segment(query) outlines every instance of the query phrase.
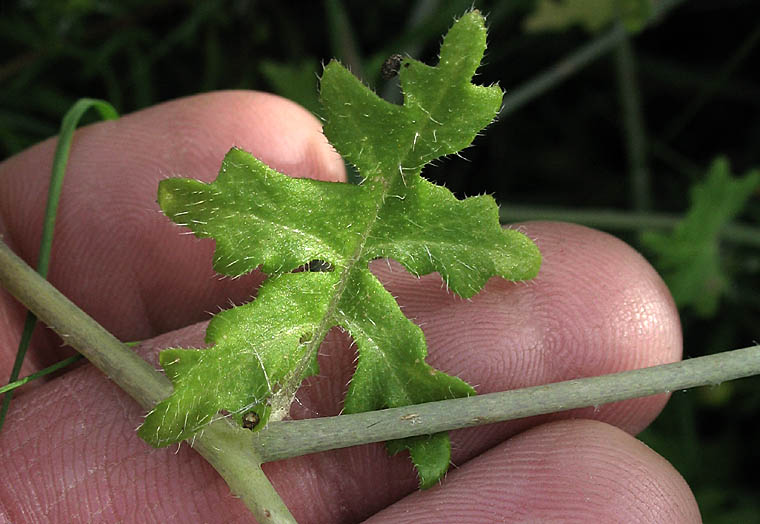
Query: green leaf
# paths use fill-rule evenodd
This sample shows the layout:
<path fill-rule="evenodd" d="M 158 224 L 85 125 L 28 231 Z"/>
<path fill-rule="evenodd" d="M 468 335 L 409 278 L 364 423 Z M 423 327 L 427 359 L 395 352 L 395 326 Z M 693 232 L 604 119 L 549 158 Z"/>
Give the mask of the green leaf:
<path fill-rule="evenodd" d="M 671 234 L 648 232 L 642 234 L 642 243 L 656 254 L 655 264 L 661 272 L 679 307 L 692 306 L 699 315 L 710 316 L 715 312 L 721 295 L 727 287 L 729 279 L 721 265 L 719 235 L 722 228 L 733 220 L 742 210 L 751 194 L 760 186 L 760 172 L 755 170 L 740 178 L 731 177 L 728 159 L 719 156 L 712 164 L 704 181 L 695 185 L 691 191 L 691 206 L 685 218 L 679 223 Z"/>
<path fill-rule="evenodd" d="M 476 134 L 491 122 L 500 108 L 502 93 L 499 88 L 472 85 L 470 81 L 482 58 L 486 45 L 486 33 L 481 16 L 470 13 L 458 21 L 448 33 L 441 46 L 439 66 L 431 67 L 413 60 L 404 60 L 399 73 L 405 102 L 400 106 L 381 100 L 346 69 L 335 61 L 328 64 L 323 75 L 321 97 L 327 116 L 324 131 L 329 140 L 343 156 L 357 167 L 364 178 L 389 184 L 399 180 L 396 174 L 419 173 L 424 165 L 442 156 L 453 154 L 470 145 Z"/>
<path fill-rule="evenodd" d="M 610 25 L 619 16 L 628 30 L 634 32 L 642 29 L 652 14 L 652 0 L 540 0 L 534 12 L 524 21 L 524 27 L 527 32 L 535 32 L 564 30 L 578 24 L 590 33 L 594 33 Z"/>
<path fill-rule="evenodd" d="M 447 190 L 423 179 L 419 174 L 426 163 L 465 148 L 500 110 L 501 89 L 470 84 L 485 49 L 484 18 L 475 10 L 456 22 L 444 40 L 438 67 L 404 59 L 400 74 L 405 96 L 403 107 L 381 100 L 336 61 L 326 66 L 320 87 L 326 120 L 325 132 L 330 142 L 358 168 L 365 182 L 355 185 L 290 178 L 273 170 L 244 151 L 232 149 L 225 158 L 217 179 L 210 184 L 184 179 L 163 180 L 159 187 L 159 204 L 169 218 L 200 236 L 215 239 L 214 269 L 233 278 L 258 268 L 269 276 L 251 303 L 217 314 L 207 328 L 208 349 L 169 349 L 160 354 L 160 362 L 174 385 L 174 393 L 151 411 L 138 433 L 154 446 L 164 446 L 190 437 L 223 410 L 241 420 L 243 415 L 255 411 L 256 430 L 287 415 L 295 393 L 304 378 L 318 372 L 317 351 L 327 332 L 335 326 L 349 332 L 358 350 L 357 366 L 344 402 L 344 412 L 352 413 L 474 395 L 473 387 L 426 364 L 426 341 L 420 328 L 404 316 L 395 300 L 369 269 L 369 263 L 376 258 L 394 258 L 415 276 L 438 272 L 451 290 L 466 298 L 475 295 L 493 275 L 518 281 L 536 276 L 541 256 L 533 243 L 519 232 L 500 228 L 496 203 L 489 195 L 458 200 Z M 447 434 L 397 440 L 388 446 L 393 453 L 408 448 L 424 488 L 433 485 L 447 470 L 451 453 Z M 309 271 L 313 261 L 322 261 L 322 271 Z"/>
<path fill-rule="evenodd" d="M 390 454 L 394 455 L 406 449 L 410 450 L 410 455 L 418 473 L 421 488 L 425 489 L 433 486 L 441 479 L 448 469 L 449 463 L 441 461 L 440 457 L 450 457 L 450 441 L 446 432 L 437 434 L 406 438 L 387 442 L 387 448 Z"/>

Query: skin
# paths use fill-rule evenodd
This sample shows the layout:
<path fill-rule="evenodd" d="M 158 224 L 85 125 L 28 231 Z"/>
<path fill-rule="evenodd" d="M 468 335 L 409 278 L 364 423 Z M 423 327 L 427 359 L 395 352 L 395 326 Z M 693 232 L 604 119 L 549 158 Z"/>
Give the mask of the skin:
<path fill-rule="evenodd" d="M 221 92 L 174 101 L 79 131 L 75 138 L 58 218 L 49 280 L 121 340 L 146 340 L 136 350 L 154 363 L 161 347 L 201 345 L 210 311 L 248 300 L 262 278 L 255 274 L 234 280 L 218 278 L 211 270 L 212 241 L 195 239 L 163 217 L 156 203 L 156 182 L 171 175 L 214 180 L 224 153 L 235 144 L 289 175 L 344 180 L 343 163 L 322 137 L 318 121 L 300 107 L 274 96 L 249 92 Z M 299 522 L 496 522 L 560 520 L 590 522 L 700 522 L 698 507 L 685 481 L 672 466 L 632 436 L 653 420 L 668 399 L 658 396 L 605 406 L 452 432 L 453 467 L 443 484 L 424 492 L 416 491 L 416 478 L 406 456 L 389 457 L 380 443 L 265 464 L 265 470 Z M 626 244 L 604 233 L 569 224 L 544 222 L 516 225 L 537 242 L 545 258 L 538 278 L 526 284 L 493 279 L 471 302 L 448 295 L 435 274 L 415 280 L 394 263 L 374 262 L 374 269 L 412 319 L 423 327 L 430 346 L 430 364 L 467 380 L 483 393 L 676 361 L 681 357 L 681 333 L 676 309 L 663 282 L 643 258 Z M 153 450 L 134 434 L 145 413 L 96 369 L 84 363 L 56 377 L 18 390 L 0 439 L 4 481 L 0 486 L 0 522 L 252 522 L 251 516 L 209 465 L 187 446 Z M 54 143 L 50 139 L 0 164 L 0 234 L 17 253 L 35 265 Z M 337 414 L 355 358 L 346 335 L 331 331 L 320 353 L 321 374 L 303 385 L 291 414 L 296 418 Z M 0 290 L 0 377 L 9 376 L 25 312 L 13 298 Z M 21 375 L 25 375 L 71 354 L 49 330 L 38 328 Z"/>

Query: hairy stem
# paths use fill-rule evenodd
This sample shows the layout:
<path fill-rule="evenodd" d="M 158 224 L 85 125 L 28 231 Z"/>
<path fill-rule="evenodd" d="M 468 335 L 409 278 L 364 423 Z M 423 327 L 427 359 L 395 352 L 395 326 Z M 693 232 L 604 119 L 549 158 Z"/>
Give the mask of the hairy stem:
<path fill-rule="evenodd" d="M 357 414 L 273 423 L 253 436 L 253 444 L 264 461 L 272 461 L 310 453 L 374 442 L 439 432 L 591 406 L 597 406 L 618 401 L 708 385 L 716 385 L 729 380 L 760 374 L 760 345 L 658 366 L 501 392 Z"/>

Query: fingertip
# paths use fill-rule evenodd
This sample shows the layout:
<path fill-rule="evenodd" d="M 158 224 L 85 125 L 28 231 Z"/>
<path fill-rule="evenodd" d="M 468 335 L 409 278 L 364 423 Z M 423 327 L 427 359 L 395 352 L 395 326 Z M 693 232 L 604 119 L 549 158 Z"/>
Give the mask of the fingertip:
<path fill-rule="evenodd" d="M 375 516 L 370 522 L 495 522 L 499 521 L 530 522 L 563 521 L 571 522 L 692 523 L 701 521 L 698 506 L 685 480 L 668 462 L 625 432 L 607 424 L 588 420 L 569 420 L 542 425 L 527 431 L 451 471 L 442 485 L 427 492 L 416 492 Z"/>
<path fill-rule="evenodd" d="M 631 246 L 611 234 L 576 224 L 553 222 L 534 222 L 523 224 L 527 234 L 534 237 L 546 261 L 536 281 L 533 307 L 537 317 L 544 319 L 545 328 L 559 334 L 547 338 L 555 343 L 551 349 L 556 362 L 548 371 L 547 382 L 579 377 L 611 373 L 675 362 L 682 358 L 682 334 L 678 310 L 664 281 L 647 260 Z M 659 395 L 607 405 L 584 414 L 613 424 L 634 434 L 644 429 L 662 409 L 669 395 Z"/>
<path fill-rule="evenodd" d="M 227 148 L 233 145 L 246 150 L 275 169 L 294 177 L 305 177 L 328 181 L 345 181 L 345 171 L 342 159 L 330 144 L 322 132 L 321 122 L 301 106 L 289 100 L 273 94 L 248 91 L 221 91 L 178 100 L 168 103 L 177 105 L 183 113 L 196 104 L 198 109 L 197 120 L 208 123 L 213 134 L 231 135 Z"/>
<path fill-rule="evenodd" d="M 590 317 L 599 325 L 603 325 L 611 332 L 605 333 L 622 341 L 645 337 L 656 344 L 643 345 L 627 356 L 636 367 L 670 362 L 681 359 L 682 343 L 679 315 L 667 286 L 651 264 L 634 248 L 611 234 L 576 224 L 557 222 L 529 222 L 521 226 L 537 243 L 546 262 L 542 267 L 536 282 L 539 287 L 564 290 L 563 302 L 571 302 L 570 296 L 583 305 L 581 313 Z"/>
<path fill-rule="evenodd" d="M 345 172 L 342 160 L 323 135 L 321 124 L 317 118 L 301 106 L 289 100 L 273 94 L 251 91 L 235 90 L 206 93 L 170 101 L 123 117 L 124 128 L 116 131 L 132 137 L 146 146 L 146 151 L 154 153 L 160 146 L 166 153 L 156 155 L 172 164 L 170 174 L 206 179 L 215 177 L 222 157 L 233 146 L 247 151 L 275 169 L 294 177 L 305 177 L 329 181 L 345 181 Z"/>
<path fill-rule="evenodd" d="M 342 159 L 329 145 L 316 118 L 299 105 L 275 95 L 248 91 L 226 91 L 202 94 L 164 103 L 109 121 L 80 128 L 74 136 L 58 213 L 50 276 L 51 282 L 117 336 L 128 339 L 140 339 L 202 319 L 221 305 L 248 299 L 255 282 L 245 279 L 220 281 L 210 268 L 213 243 L 198 241 L 181 232 L 162 215 L 156 203 L 157 182 L 168 177 L 184 177 L 209 182 L 217 177 L 222 160 L 231 147 L 240 147 L 289 176 L 335 181 L 346 179 Z M 17 252 L 29 262 L 36 260 L 55 143 L 52 138 L 0 163 L 0 225 Z"/>

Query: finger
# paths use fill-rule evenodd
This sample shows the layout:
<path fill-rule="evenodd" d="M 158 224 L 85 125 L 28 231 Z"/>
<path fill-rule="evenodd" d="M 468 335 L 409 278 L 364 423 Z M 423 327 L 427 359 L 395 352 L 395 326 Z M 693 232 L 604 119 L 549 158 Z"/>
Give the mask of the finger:
<path fill-rule="evenodd" d="M 91 125 L 76 132 L 60 203 L 49 278 L 55 286 L 123 341 L 142 339 L 203 319 L 223 306 L 249 299 L 257 281 L 257 276 L 222 280 L 211 269 L 212 240 L 201 242 L 184 233 L 161 214 L 156 202 L 158 181 L 173 175 L 211 181 L 217 176 L 224 154 L 234 145 L 250 151 L 271 166 L 293 176 L 305 176 L 327 180 L 344 179 L 343 162 L 323 137 L 319 121 L 299 106 L 270 94 L 237 91 L 207 94 L 173 101 L 113 121 Z M 52 138 L 0 164 L 0 233 L 13 249 L 31 263 L 35 264 L 55 142 Z M 0 297 L 0 318 L 8 324 L 18 324 L 23 316 L 18 306 L 4 294 Z M 2 330 L 0 372 L 8 365 L 7 348 L 15 348 L 18 332 Z M 27 372 L 60 357 L 35 354 Z"/>
<path fill-rule="evenodd" d="M 597 422 L 576 420 L 545 424 L 532 429 L 498 446 L 449 473 L 444 484 L 425 492 L 415 492 L 370 519 L 368 523 L 420 524 L 446 522 L 607 522 L 692 524 L 701 521 L 698 506 L 684 479 L 668 462 L 631 436 L 611 426 Z"/>
<path fill-rule="evenodd" d="M 679 322 L 668 293 L 652 269 L 629 247 L 607 235 L 576 226 L 540 223 L 524 225 L 525 231 L 539 242 L 545 260 L 539 277 L 531 284 L 512 284 L 494 280 L 470 302 L 446 296 L 435 276 L 415 281 L 399 269 L 376 268 L 410 315 L 422 325 L 430 342 L 430 361 L 437 367 L 470 380 L 482 392 L 645 365 L 677 359 L 680 352 Z M 79 460 L 92 460 L 93 478 L 86 475 L 80 487 L 54 499 L 65 505 L 86 497 L 89 489 L 119 475 L 125 461 L 140 471 L 150 470 L 157 480 L 175 483 L 178 477 L 188 493 L 197 493 L 206 485 L 215 486 L 206 501 L 212 509 L 222 499 L 223 515 L 236 516 L 240 506 L 226 503 L 212 473 L 177 475 L 176 457 L 169 451 L 151 451 L 133 435 L 142 415 L 116 392 L 106 393 L 107 383 L 96 371 L 86 370 L 48 385 L 50 404 L 18 403 L 18 412 L 30 413 L 8 425 L 19 431 L 16 437 L 38 442 L 38 449 L 52 448 L 60 455 L 59 443 L 37 420 L 46 413 L 65 435 L 79 430 L 79 425 L 91 435 L 86 446 L 68 454 Z M 381 445 L 369 445 L 266 464 L 265 469 L 293 512 L 305 521 L 351 522 L 365 518 L 415 489 L 416 477 L 405 456 L 388 457 Z M 355 356 L 346 336 L 332 332 L 320 352 L 320 375 L 307 380 L 291 413 L 297 417 L 337 414 Z M 541 418 L 453 432 L 454 463 L 460 465 Z M 614 421 L 631 431 L 648 423 L 663 403 L 662 397 L 619 404 L 584 414 Z M 155 349 L 170 346 L 190 347 L 202 344 L 204 326 L 200 325 L 153 339 L 142 348 L 155 358 Z M 199 505 L 175 493 L 168 497 L 151 499 L 151 503 L 170 513 Z M 113 426 L 129 456 L 109 452 L 108 434 L 94 428 Z M 78 408 L 61 414 L 55 401 Z M 46 485 L 32 498 L 51 498 Z M 51 466 L 47 478 L 55 478 L 63 472 Z M 123 496 L 114 491 L 107 496 L 123 502 Z M 78 386 L 66 385 L 74 378 L 82 383 Z M 10 442 L 1 449 L 11 449 L 18 446 Z"/>

